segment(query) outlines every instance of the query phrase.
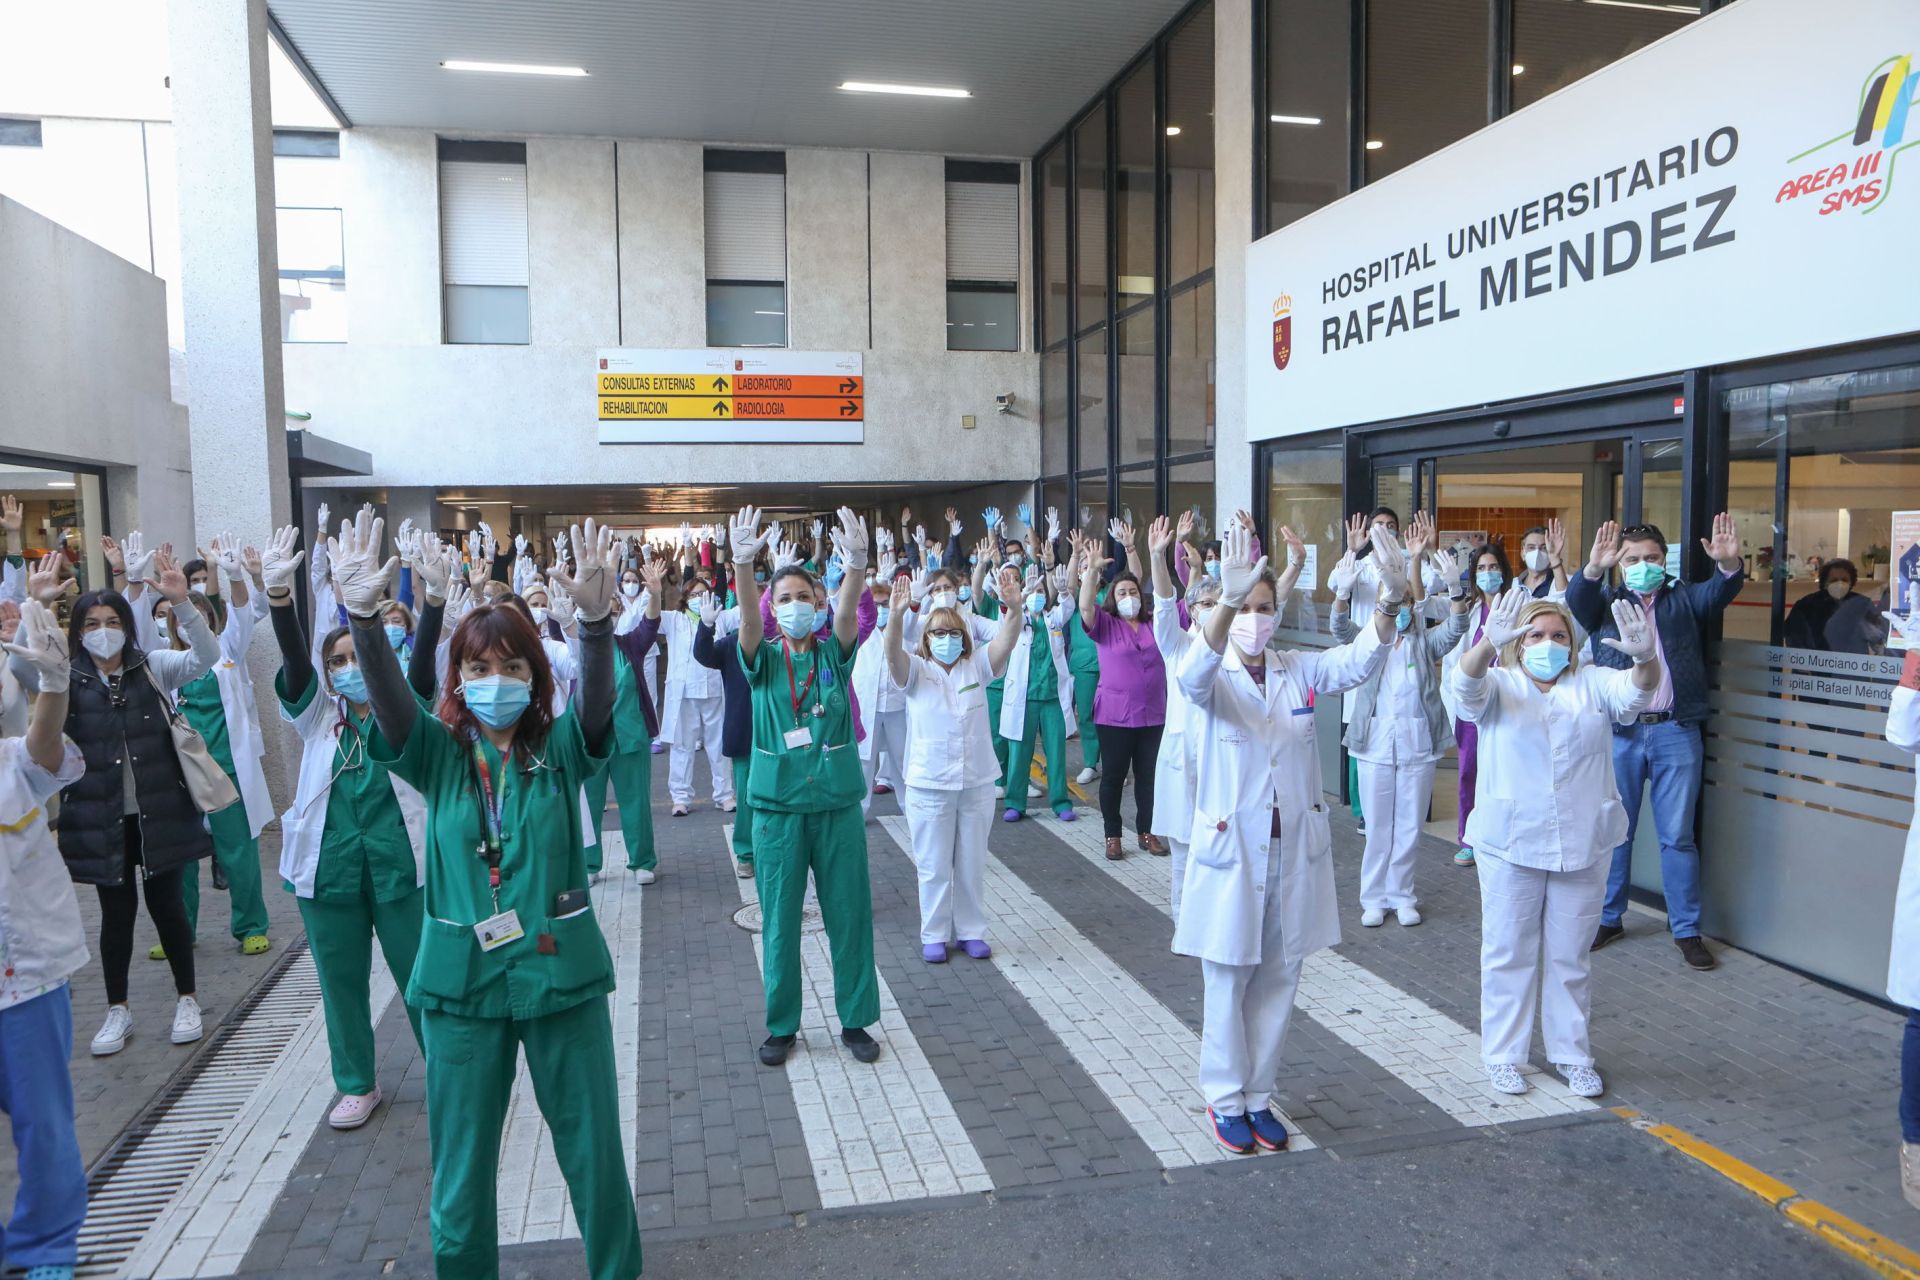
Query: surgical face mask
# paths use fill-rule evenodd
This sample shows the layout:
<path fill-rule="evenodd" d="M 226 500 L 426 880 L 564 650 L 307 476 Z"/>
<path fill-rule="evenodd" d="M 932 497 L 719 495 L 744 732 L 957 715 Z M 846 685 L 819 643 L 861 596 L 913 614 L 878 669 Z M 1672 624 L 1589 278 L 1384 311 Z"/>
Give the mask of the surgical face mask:
<path fill-rule="evenodd" d="M 1011 566 L 1018 567 L 1023 566 L 1025 557 L 1021 551 L 1009 551 L 1006 557 L 1007 561 Z"/>
<path fill-rule="evenodd" d="M 967 602 L 971 600 L 972 590 L 970 585 L 964 585 L 957 591 L 957 597 L 960 602 Z"/>
<path fill-rule="evenodd" d="M 977 555 L 969 554 L 967 562 L 970 567 L 976 565 L 978 560 Z"/>
<path fill-rule="evenodd" d="M 125 633 L 116 629 L 102 628 L 84 633 L 82 640 L 83 647 L 97 659 L 108 660 L 120 654 L 125 644 Z"/>
<path fill-rule="evenodd" d="M 504 729 L 515 723 L 531 702 L 530 682 L 512 677 L 495 675 L 465 680 L 461 687 L 462 698 L 470 711 L 486 726 L 495 729 Z"/>
<path fill-rule="evenodd" d="M 402 625 L 389 623 L 384 626 L 385 634 L 391 646 L 397 650 L 402 646 L 407 637 L 407 629 Z M 539 620 L 537 614 L 535 620 Z"/>
<path fill-rule="evenodd" d="M 350 665 L 329 673 L 329 678 L 335 691 L 350 702 L 362 704 L 367 702 L 367 691 L 364 677 L 357 665 Z"/>
<path fill-rule="evenodd" d="M 941 664 L 950 666 L 962 656 L 963 640 L 960 635 L 951 633 L 929 637 L 929 649 L 934 659 Z"/>
<path fill-rule="evenodd" d="M 164 642 L 170 642 L 172 637 L 171 627 L 169 621 L 163 618 L 156 618 L 155 623 L 158 638 Z"/>
<path fill-rule="evenodd" d="M 889 606 L 884 605 L 877 608 L 876 621 L 876 626 L 882 628 L 888 626 L 891 614 Z"/>
<path fill-rule="evenodd" d="M 767 571 L 761 570 L 754 573 L 754 578 L 757 584 L 765 584 L 768 579 Z"/>
<path fill-rule="evenodd" d="M 206 580 L 202 579 L 190 582 L 190 590 L 201 595 L 205 595 L 209 593 L 209 588 Z"/>
<path fill-rule="evenodd" d="M 1529 571 L 1538 573 L 1547 571 L 1550 561 L 1548 553 L 1544 548 L 1537 548 L 1523 552 L 1523 559 Z"/>
<path fill-rule="evenodd" d="M 1259 654 L 1264 650 L 1276 624 L 1276 618 L 1270 614 L 1242 613 L 1234 618 L 1230 628 L 1230 634 L 1237 647 L 1244 653 Z"/>
<path fill-rule="evenodd" d="M 529 609 L 533 621 L 537 629 L 544 629 L 551 613 L 547 607 L 534 606 Z"/>
<path fill-rule="evenodd" d="M 1137 618 L 1140 612 L 1141 604 L 1140 598 L 1136 596 L 1126 596 L 1118 599 L 1116 608 L 1123 619 L 1131 620 Z"/>
<path fill-rule="evenodd" d="M 816 609 L 811 601 L 788 601 L 774 610 L 777 621 L 783 633 L 789 638 L 798 639 L 811 634 L 816 628 Z"/>
<path fill-rule="evenodd" d="M 1215 607 L 1213 603 L 1192 606 L 1191 612 L 1192 621 L 1196 627 L 1205 627 Z"/>
<path fill-rule="evenodd" d="M 1480 591 L 1489 595 L 1499 592 L 1503 584 L 1503 577 L 1498 570 L 1482 570 L 1475 573 L 1475 582 Z"/>
<path fill-rule="evenodd" d="M 1040 592 L 1031 592 L 1025 598 L 1025 606 L 1028 613 L 1038 615 L 1045 611 L 1047 600 L 1046 594 Z"/>
<path fill-rule="evenodd" d="M 637 582 L 627 581 L 622 583 L 621 588 L 622 594 L 629 599 L 635 599 L 639 597 L 641 592 L 641 584 Z"/>
<path fill-rule="evenodd" d="M 877 579 L 875 575 L 869 574 L 864 577 L 864 584 L 869 590 L 877 585 Z"/>
<path fill-rule="evenodd" d="M 1398 611 L 1395 618 L 1397 631 L 1404 632 L 1410 628 L 1413 616 L 1411 608 L 1403 605 Z"/>
<path fill-rule="evenodd" d="M 1552 641 L 1543 641 L 1524 648 L 1522 652 L 1522 662 L 1529 674 L 1542 681 L 1553 681 L 1568 667 L 1570 659 L 1569 646 Z"/>
<path fill-rule="evenodd" d="M 1826 589 L 1829 595 L 1836 601 L 1843 600 L 1851 593 L 1852 584 L 1844 580 L 1836 579 L 1829 582 Z"/>
<path fill-rule="evenodd" d="M 1215 579 L 1219 579 L 1221 572 L 1220 562 L 1216 559 L 1209 559 L 1204 562 L 1204 570 L 1207 575 Z"/>
<path fill-rule="evenodd" d="M 1657 561 L 1645 560 L 1623 568 L 1623 579 L 1629 588 L 1638 593 L 1649 593 L 1661 586 L 1665 579 L 1664 565 Z"/>
<path fill-rule="evenodd" d="M 932 592 L 929 598 L 933 608 L 952 608 L 956 606 L 959 597 L 956 592 L 950 589 L 943 589 Z"/>

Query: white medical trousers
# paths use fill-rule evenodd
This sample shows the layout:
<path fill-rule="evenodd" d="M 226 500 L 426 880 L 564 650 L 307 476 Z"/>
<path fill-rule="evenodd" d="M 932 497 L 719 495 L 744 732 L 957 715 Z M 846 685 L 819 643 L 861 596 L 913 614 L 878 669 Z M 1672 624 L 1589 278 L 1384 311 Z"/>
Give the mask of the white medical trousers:
<path fill-rule="evenodd" d="M 904 810 L 910 827 L 914 859 L 917 869 L 923 945 L 984 939 L 987 924 L 982 897 L 982 881 L 995 808 L 993 782 L 954 791 L 909 787 L 904 794 Z"/>
<path fill-rule="evenodd" d="M 1590 950 L 1606 894 L 1609 859 L 1603 855 L 1594 865 L 1579 871 L 1553 872 L 1516 865 L 1476 848 L 1482 904 L 1482 1051 L 1485 1064 L 1524 1064 L 1529 1059 L 1534 1009 L 1538 1001 L 1547 1056 L 1555 1064 L 1593 1066 L 1588 1031 L 1590 1004 Z"/>
<path fill-rule="evenodd" d="M 1360 904 L 1363 909 L 1396 910 L 1417 905 L 1414 883 L 1416 851 L 1432 793 L 1436 763 L 1429 761 L 1410 763 L 1376 763 L 1363 759 L 1356 760 L 1366 835 L 1360 879 Z"/>
<path fill-rule="evenodd" d="M 1191 844 L 1186 840 L 1166 836 L 1169 853 L 1171 883 L 1170 894 L 1172 919 L 1178 922 L 1183 886 L 1183 881 Z"/>
<path fill-rule="evenodd" d="M 1280 903 L 1280 845 L 1276 839 L 1269 846 L 1261 946 L 1262 962 L 1256 965 L 1226 965 L 1203 960 L 1204 1004 L 1198 1085 L 1207 1104 L 1218 1115 L 1237 1115 L 1269 1108 L 1301 972 L 1301 961 L 1285 959 Z"/>
<path fill-rule="evenodd" d="M 669 791 L 672 802 L 681 805 L 691 804 L 693 797 L 692 766 L 694 750 L 704 748 L 709 764 L 713 801 L 717 806 L 732 799 L 733 793 L 731 764 L 722 753 L 724 721 L 724 700 L 722 696 L 697 698 L 683 697 L 680 702 L 675 736 L 672 742 L 669 769 Z"/>
<path fill-rule="evenodd" d="M 906 711 L 903 707 L 896 710 L 874 713 L 865 720 L 869 751 L 863 767 L 866 788 L 861 801 L 863 815 L 871 809 L 874 784 L 877 779 L 888 784 L 898 794 L 904 790 L 903 771 L 907 739 Z M 882 765 L 883 752 L 886 760 Z"/>

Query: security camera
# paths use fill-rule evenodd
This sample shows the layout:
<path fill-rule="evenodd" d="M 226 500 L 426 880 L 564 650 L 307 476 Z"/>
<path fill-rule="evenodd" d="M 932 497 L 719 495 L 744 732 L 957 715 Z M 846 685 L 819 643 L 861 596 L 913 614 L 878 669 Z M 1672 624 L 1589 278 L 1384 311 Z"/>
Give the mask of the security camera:
<path fill-rule="evenodd" d="M 1014 393 L 1009 393 L 996 394 L 995 399 L 997 411 L 1002 414 L 1010 413 L 1015 399 Z"/>

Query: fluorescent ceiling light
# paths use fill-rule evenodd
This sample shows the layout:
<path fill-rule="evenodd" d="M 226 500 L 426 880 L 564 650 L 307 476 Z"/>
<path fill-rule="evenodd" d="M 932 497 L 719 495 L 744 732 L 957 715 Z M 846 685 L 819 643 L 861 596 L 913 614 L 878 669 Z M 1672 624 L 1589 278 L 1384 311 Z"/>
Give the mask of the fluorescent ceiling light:
<path fill-rule="evenodd" d="M 1274 123 L 1316 126 L 1322 124 L 1322 118 L 1310 116 L 1275 114 L 1270 116 L 1270 121 Z"/>
<path fill-rule="evenodd" d="M 1171 125 L 1166 127 L 1166 135 L 1170 137 L 1181 135 L 1181 127 Z"/>
<path fill-rule="evenodd" d="M 1379 140 L 1368 140 L 1365 144 L 1365 150 L 1372 151 L 1383 149 L 1384 143 Z"/>
<path fill-rule="evenodd" d="M 971 93 L 966 89 L 855 81 L 846 81 L 837 87 L 845 92 L 872 93 L 949 98 L 971 98 Z"/>
<path fill-rule="evenodd" d="M 767 310 L 756 310 L 753 314 L 761 316 L 783 316 L 785 311 Z"/>
<path fill-rule="evenodd" d="M 585 69 L 575 66 L 558 66 L 459 60 L 445 60 L 440 63 L 441 68 L 450 70 L 563 77 L 584 77 L 589 74 Z"/>
<path fill-rule="evenodd" d="M 47 481 L 47 487 L 51 488 L 66 489 L 70 489 L 75 488 L 75 482 L 71 481 Z"/>
<path fill-rule="evenodd" d="M 1687 14 L 1697 16 L 1700 11 L 1698 4 L 1676 3 L 1662 3 L 1657 0 L 1586 0 L 1586 3 L 1600 5 L 1606 7 L 1616 7 L 1661 12 Z"/>

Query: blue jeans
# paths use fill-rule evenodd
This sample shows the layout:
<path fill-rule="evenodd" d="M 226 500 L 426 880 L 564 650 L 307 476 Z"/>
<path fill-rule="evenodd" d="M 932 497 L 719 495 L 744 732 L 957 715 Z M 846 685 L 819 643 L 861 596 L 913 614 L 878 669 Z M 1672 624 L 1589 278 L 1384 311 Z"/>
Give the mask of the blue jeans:
<path fill-rule="evenodd" d="M 68 1064 L 72 1046 L 72 1009 L 69 987 L 63 986 L 0 1011 L 0 1111 L 8 1116 L 17 1153 L 19 1186 L 11 1219 L 0 1232 L 0 1262 L 9 1267 L 73 1266 L 77 1257 L 77 1238 L 87 1211 L 86 1178 L 76 1137 L 74 1096 Z"/>
<path fill-rule="evenodd" d="M 1627 908 L 1632 851 L 1644 788 L 1650 780 L 1652 806 L 1661 848 L 1662 875 L 1671 934 L 1677 939 L 1699 936 L 1701 907 L 1699 854 L 1694 836 L 1695 813 L 1700 791 L 1703 753 L 1700 726 L 1669 721 L 1616 727 L 1612 743 L 1617 787 L 1629 821 L 1625 839 L 1614 851 L 1601 923 L 1618 927 Z"/>
<path fill-rule="evenodd" d="M 1902 1086 L 1899 1109 L 1903 1140 L 1909 1143 L 1920 1143 L 1920 1009 L 1910 1011 L 1904 1032 L 1902 1052 Z"/>

